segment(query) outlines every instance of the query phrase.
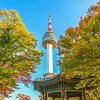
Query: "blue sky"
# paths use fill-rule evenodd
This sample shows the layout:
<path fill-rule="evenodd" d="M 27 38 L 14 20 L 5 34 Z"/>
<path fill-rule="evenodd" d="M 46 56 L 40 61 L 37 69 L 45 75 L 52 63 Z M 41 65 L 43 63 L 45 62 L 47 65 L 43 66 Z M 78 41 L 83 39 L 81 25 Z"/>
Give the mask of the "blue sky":
<path fill-rule="evenodd" d="M 96 3 L 98 1 L 96 0 L 0 0 L 0 10 L 3 9 L 13 9 L 17 10 L 19 14 L 22 19 L 23 23 L 26 25 L 28 31 L 33 33 L 35 37 L 38 41 L 38 43 L 37 48 L 45 53 L 45 54 L 42 58 L 41 64 L 38 67 L 40 68 L 35 70 L 38 72 L 32 75 L 32 77 L 33 81 L 36 77 L 42 77 L 42 76 L 46 71 L 46 48 L 45 50 L 42 46 L 42 38 L 44 34 L 47 31 L 48 15 L 50 12 L 52 19 L 53 30 L 57 37 L 57 39 L 59 39 L 59 35 L 64 35 L 65 28 L 66 29 L 71 26 L 77 26 L 80 19 L 80 16 L 85 16 L 88 8 L 92 5 Z M 4 100 L 15 100 L 15 96 L 19 93 L 23 93 L 28 95 L 31 96 L 32 100 L 39 100 L 39 92 L 35 91 L 33 86 L 31 86 L 28 88 L 26 88 L 23 84 L 19 84 L 20 89 L 19 90 L 15 90 L 15 92 L 11 94 L 12 96 L 12 98 L 6 99 Z M 56 62 L 58 59 L 57 55 L 57 51 L 55 48 L 53 51 L 53 57 L 54 61 L 53 64 L 54 68 L 54 72 L 57 73 L 59 72 L 58 68 L 60 67 L 56 66 Z"/>

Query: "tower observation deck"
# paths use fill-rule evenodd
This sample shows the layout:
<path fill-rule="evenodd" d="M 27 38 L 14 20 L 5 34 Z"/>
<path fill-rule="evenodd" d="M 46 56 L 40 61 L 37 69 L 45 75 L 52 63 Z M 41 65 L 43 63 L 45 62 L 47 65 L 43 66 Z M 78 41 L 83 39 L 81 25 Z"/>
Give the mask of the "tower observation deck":
<path fill-rule="evenodd" d="M 52 49 L 56 48 L 57 42 L 56 36 L 55 35 L 53 31 L 52 30 L 51 17 L 49 14 L 48 23 L 48 29 L 46 33 L 44 35 L 42 39 L 42 44 L 45 49 L 47 49 L 47 74 L 44 75 L 50 74 L 48 75 L 53 74 L 53 64 L 52 53 Z"/>

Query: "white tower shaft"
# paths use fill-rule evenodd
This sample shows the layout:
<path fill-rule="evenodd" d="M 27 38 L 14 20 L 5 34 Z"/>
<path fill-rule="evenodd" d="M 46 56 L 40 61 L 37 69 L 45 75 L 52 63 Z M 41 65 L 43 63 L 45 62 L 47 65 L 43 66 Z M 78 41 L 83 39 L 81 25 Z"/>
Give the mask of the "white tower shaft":
<path fill-rule="evenodd" d="M 47 44 L 47 73 L 53 73 L 53 65 L 52 52 L 52 44 Z"/>

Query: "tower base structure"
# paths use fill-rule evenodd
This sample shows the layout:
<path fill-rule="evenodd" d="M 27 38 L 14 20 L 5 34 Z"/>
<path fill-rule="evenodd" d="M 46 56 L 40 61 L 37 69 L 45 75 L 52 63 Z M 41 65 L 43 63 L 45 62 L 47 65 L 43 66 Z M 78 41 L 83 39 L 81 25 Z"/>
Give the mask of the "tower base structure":
<path fill-rule="evenodd" d="M 49 100 L 47 99 L 56 100 L 58 99 L 63 100 L 73 100 L 71 99 L 75 100 L 73 99 L 78 100 L 87 100 L 86 98 L 86 94 L 84 90 L 83 89 L 79 90 L 75 89 L 75 86 L 79 81 L 80 80 L 79 77 L 75 77 L 70 79 L 65 79 L 62 74 L 57 74 L 53 75 L 51 77 L 47 77 L 39 78 L 35 79 L 33 83 L 34 85 L 34 89 L 40 92 L 40 100 Z"/>

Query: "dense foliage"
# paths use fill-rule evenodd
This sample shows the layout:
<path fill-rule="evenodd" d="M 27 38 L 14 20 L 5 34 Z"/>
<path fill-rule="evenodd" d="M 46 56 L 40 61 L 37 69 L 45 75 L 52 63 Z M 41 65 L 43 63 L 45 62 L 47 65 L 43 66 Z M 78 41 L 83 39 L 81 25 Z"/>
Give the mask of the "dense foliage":
<path fill-rule="evenodd" d="M 76 75 L 79 75 L 80 77 L 80 81 L 77 85 L 76 87 L 81 89 L 81 88 L 89 91 L 93 93 L 97 99 L 98 100 L 100 100 L 100 88 L 99 90 L 100 84 L 100 0 L 99 2 L 98 0 L 97 5 L 91 6 L 88 10 L 87 15 L 83 18 L 81 17 L 80 21 L 78 26 L 74 28 L 73 27 L 69 27 L 65 32 L 65 36 L 60 36 L 60 39 L 58 43 L 59 56 L 59 60 L 58 63 L 60 67 L 61 65 L 61 69 L 65 76 L 65 77 L 70 78 Z"/>
<path fill-rule="evenodd" d="M 0 10 L 0 89 L 8 87 L 15 88 L 17 87 L 17 82 L 21 82 L 27 85 L 33 81 L 29 80 L 31 79 L 31 73 L 33 73 L 35 69 L 40 62 L 40 60 L 42 53 L 38 50 L 36 48 L 36 41 L 32 33 L 29 33 L 26 28 L 22 22 L 22 21 L 17 12 L 13 10 Z M 1 94 L 1 90 L 0 92 Z"/>

